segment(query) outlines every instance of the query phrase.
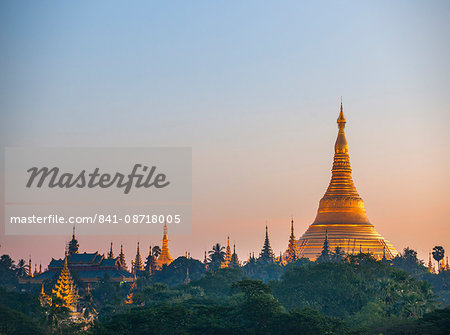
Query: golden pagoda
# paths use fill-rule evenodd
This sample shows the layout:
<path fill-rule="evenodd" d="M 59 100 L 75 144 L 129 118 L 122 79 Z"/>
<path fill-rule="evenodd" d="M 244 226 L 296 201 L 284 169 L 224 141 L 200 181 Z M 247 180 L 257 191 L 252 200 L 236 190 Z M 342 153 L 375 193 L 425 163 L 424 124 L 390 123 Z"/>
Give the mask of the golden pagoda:
<path fill-rule="evenodd" d="M 294 222 L 292 218 L 291 223 L 291 233 L 289 241 L 288 248 L 285 253 L 284 260 L 282 256 L 279 257 L 282 259 L 280 259 L 283 263 L 284 264 L 290 263 L 296 260 L 297 256 L 297 247 L 294 232 L 294 228 L 293 224 Z"/>
<path fill-rule="evenodd" d="M 225 258 L 223 262 L 221 264 L 221 268 L 226 268 L 230 266 L 231 260 L 232 255 L 229 240 L 229 236 L 227 239 L 227 245 Z"/>
<path fill-rule="evenodd" d="M 439 269 L 439 273 L 443 272 L 447 270 L 447 267 L 445 263 L 444 259 L 442 259 L 440 265 Z"/>
<path fill-rule="evenodd" d="M 304 257 L 314 260 L 318 257 L 322 250 L 327 231 L 329 250 L 333 253 L 337 246 L 346 253 L 354 253 L 360 250 L 370 252 L 375 258 L 381 259 L 385 253 L 387 259 L 391 259 L 398 254 L 397 250 L 377 232 L 367 218 L 363 200 L 359 195 L 352 180 L 348 144 L 344 132 L 346 121 L 343 112 L 343 106 L 341 100 L 340 113 L 337 121 L 339 130 L 335 145 L 335 150 L 331 181 L 325 194 L 320 201 L 316 217 L 314 221 L 303 235 L 297 242 L 298 254 L 299 258 Z"/>
<path fill-rule="evenodd" d="M 64 260 L 64 265 L 58 278 L 54 288 L 51 290 L 54 295 L 62 300 L 62 306 L 69 308 L 72 312 L 76 311 L 76 307 L 78 296 L 77 290 L 74 285 L 74 282 L 70 273 L 67 262 L 67 253 Z"/>
<path fill-rule="evenodd" d="M 168 244 L 167 230 L 167 226 L 168 225 L 164 224 L 164 232 L 162 242 L 162 246 L 161 253 L 157 259 L 156 262 L 158 268 L 162 268 L 163 265 L 169 265 L 173 260 L 170 254 Z"/>
<path fill-rule="evenodd" d="M 433 265 L 431 255 L 431 251 L 429 254 L 428 269 L 428 271 L 433 274 L 435 273 L 435 270 Z"/>

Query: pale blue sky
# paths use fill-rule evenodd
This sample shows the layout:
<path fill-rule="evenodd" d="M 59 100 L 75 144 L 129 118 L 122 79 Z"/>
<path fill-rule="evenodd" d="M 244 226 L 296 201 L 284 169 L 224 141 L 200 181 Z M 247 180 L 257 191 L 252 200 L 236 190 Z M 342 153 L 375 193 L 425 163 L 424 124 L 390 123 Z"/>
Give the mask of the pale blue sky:
<path fill-rule="evenodd" d="M 301 235 L 314 218 L 318 202 L 329 180 L 339 98 L 343 96 L 355 183 L 366 203 L 369 217 L 377 229 L 399 249 L 409 244 L 425 256 L 428 249 L 450 239 L 449 220 L 450 154 L 450 1 L 323 1 L 319 2 L 217 1 L 126 2 L 122 1 L 32 2 L 2 1 L 0 5 L 0 146 L 154 146 L 187 145 L 193 147 L 194 207 L 194 234 L 190 241 L 178 237 L 175 254 L 190 248 L 197 258 L 216 241 L 224 243 L 228 234 L 241 246 L 242 254 L 260 249 L 264 233 L 253 235 L 267 220 L 272 223 L 274 249 L 277 253 L 286 246 L 289 232 L 284 225 L 292 214 L 298 219 L 297 235 Z M 23 239 L 1 236 L 3 244 L 23 256 Z M 85 245 L 89 251 L 95 244 L 86 237 Z M 433 227 L 426 235 L 423 220 Z M 399 234 L 407 227 L 412 236 Z M 131 254 L 133 239 L 128 247 Z"/>

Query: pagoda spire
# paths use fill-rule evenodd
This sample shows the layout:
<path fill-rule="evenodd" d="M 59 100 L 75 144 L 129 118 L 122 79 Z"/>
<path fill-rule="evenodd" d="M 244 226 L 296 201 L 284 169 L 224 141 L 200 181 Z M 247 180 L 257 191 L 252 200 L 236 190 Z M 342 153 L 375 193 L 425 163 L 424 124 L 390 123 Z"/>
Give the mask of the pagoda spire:
<path fill-rule="evenodd" d="M 227 243 L 225 259 L 221 266 L 223 268 L 229 267 L 231 261 L 232 253 L 231 255 L 231 250 L 230 246 L 229 237 L 227 237 Z"/>
<path fill-rule="evenodd" d="M 32 266 L 31 255 L 29 258 L 28 271 L 28 275 L 31 277 L 33 277 Z"/>
<path fill-rule="evenodd" d="M 137 250 L 134 262 L 133 261 L 132 273 L 136 275 L 137 274 L 141 271 L 143 271 L 143 264 L 142 259 L 140 253 L 139 242 L 137 242 Z"/>
<path fill-rule="evenodd" d="M 169 241 L 167 235 L 167 225 L 165 222 L 163 231 L 164 231 L 162 242 L 162 246 L 161 253 L 157 260 L 157 264 L 160 269 L 164 265 L 169 265 L 173 260 L 170 254 L 169 249 L 168 243 Z"/>
<path fill-rule="evenodd" d="M 108 259 L 112 259 L 114 258 L 113 249 L 113 243 L 111 240 L 110 249 L 110 250 L 108 254 Z"/>
<path fill-rule="evenodd" d="M 293 227 L 294 222 L 292 218 L 291 221 L 291 232 L 289 240 L 288 248 L 286 252 L 286 262 L 289 263 L 290 263 L 296 260 L 297 254 L 297 250 L 295 237 L 294 232 L 294 225 Z"/>
<path fill-rule="evenodd" d="M 76 310 L 76 306 L 78 295 L 76 288 L 75 290 L 74 282 L 68 267 L 67 255 L 66 253 L 64 260 L 64 264 L 56 282 L 55 287 L 51 290 L 54 295 L 62 300 L 62 306 L 69 308 L 72 312 Z"/>
<path fill-rule="evenodd" d="M 262 263 L 272 263 L 274 260 L 274 255 L 271 247 L 270 244 L 268 232 L 268 226 L 266 225 L 265 239 L 264 244 L 259 257 L 258 261 Z"/>
<path fill-rule="evenodd" d="M 75 224 L 73 227 L 73 231 L 72 240 L 68 243 L 67 250 L 70 257 L 72 254 L 76 254 L 78 253 L 79 245 L 77 240 L 75 236 Z"/>
<path fill-rule="evenodd" d="M 236 252 L 235 243 L 233 246 L 233 254 L 231 255 L 230 266 L 233 267 L 238 267 L 239 265 L 239 261 L 238 256 Z"/>
<path fill-rule="evenodd" d="M 333 162 L 331 181 L 325 194 L 320 201 L 316 218 L 313 224 L 330 224 L 349 223 L 370 224 L 366 214 L 363 201 L 360 197 L 354 185 L 351 174 L 352 170 L 350 165 L 349 148 L 345 133 L 346 120 L 343 111 L 343 105 L 341 99 L 340 112 L 337 120 L 338 128 L 338 133 L 335 145 L 335 152 Z"/>
<path fill-rule="evenodd" d="M 429 254 L 428 269 L 428 271 L 431 273 L 435 273 L 434 267 L 432 263 L 431 252 Z"/>
<path fill-rule="evenodd" d="M 120 253 L 118 257 L 119 257 L 120 266 L 122 270 L 127 270 L 127 267 L 125 255 L 123 251 L 123 246 L 121 243 L 121 246 Z"/>

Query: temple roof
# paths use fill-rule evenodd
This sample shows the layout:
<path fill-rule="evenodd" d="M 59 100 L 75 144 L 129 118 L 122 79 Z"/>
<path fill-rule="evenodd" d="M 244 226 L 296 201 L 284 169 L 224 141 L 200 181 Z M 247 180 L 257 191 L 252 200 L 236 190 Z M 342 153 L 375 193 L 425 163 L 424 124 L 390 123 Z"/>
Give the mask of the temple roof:
<path fill-rule="evenodd" d="M 118 257 L 116 258 L 108 259 L 101 255 L 97 252 L 93 253 L 74 254 L 67 257 L 68 263 L 70 267 L 85 266 L 106 266 L 111 267 L 116 266 L 118 261 Z M 64 263 L 64 259 L 52 259 L 48 267 L 49 269 L 56 268 L 62 268 Z"/>
<path fill-rule="evenodd" d="M 113 269 L 115 270 L 104 270 L 82 271 L 76 271 L 77 277 L 82 281 L 97 281 L 93 279 L 98 279 L 102 278 L 107 274 L 111 279 L 129 278 L 131 279 L 135 277 L 130 273 L 124 270 Z M 58 272 L 52 271 L 46 271 L 33 277 L 31 281 L 37 281 L 37 282 L 46 280 L 50 280 L 57 276 Z"/>

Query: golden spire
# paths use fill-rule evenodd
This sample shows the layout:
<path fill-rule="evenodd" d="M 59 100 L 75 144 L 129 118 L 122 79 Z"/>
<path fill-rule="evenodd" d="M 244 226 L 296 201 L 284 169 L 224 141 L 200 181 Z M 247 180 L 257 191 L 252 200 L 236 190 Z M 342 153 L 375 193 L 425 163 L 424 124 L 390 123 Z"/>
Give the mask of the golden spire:
<path fill-rule="evenodd" d="M 320 201 L 317 215 L 314 224 L 333 223 L 331 224 L 346 223 L 370 224 L 366 214 L 363 201 L 360 197 L 355 187 L 352 179 L 348 145 L 345 134 L 345 128 L 346 120 L 344 116 L 342 102 L 341 100 L 340 112 L 337 120 L 338 128 L 338 135 L 335 144 L 335 151 L 332 170 L 332 177 L 326 193 Z"/>
<path fill-rule="evenodd" d="M 296 260 L 297 256 L 297 250 L 294 232 L 294 228 L 293 224 L 294 222 L 292 218 L 291 221 L 291 234 L 289 240 L 288 248 L 286 252 L 286 257 L 285 259 L 286 263 L 290 263 Z"/>
<path fill-rule="evenodd" d="M 431 251 L 429 254 L 428 270 L 431 273 L 435 273 L 434 267 L 432 263 L 431 255 Z"/>
<path fill-rule="evenodd" d="M 76 307 L 77 297 L 78 297 L 77 292 L 75 288 L 73 280 L 68 267 L 67 254 L 65 256 L 64 263 L 63 267 L 60 273 L 54 288 L 52 289 L 52 293 L 62 300 L 62 305 L 74 311 L 75 311 Z"/>
<path fill-rule="evenodd" d="M 162 242 L 162 246 L 161 253 L 157 260 L 157 264 L 160 269 L 163 265 L 169 265 L 173 260 L 170 254 L 168 244 L 169 241 L 167 235 L 167 226 L 165 222 L 163 231 L 164 231 Z"/>
<path fill-rule="evenodd" d="M 229 237 L 227 237 L 227 245 L 225 259 L 221 266 L 223 268 L 229 267 L 231 260 L 231 255 L 232 257 L 231 251 L 229 239 Z"/>

